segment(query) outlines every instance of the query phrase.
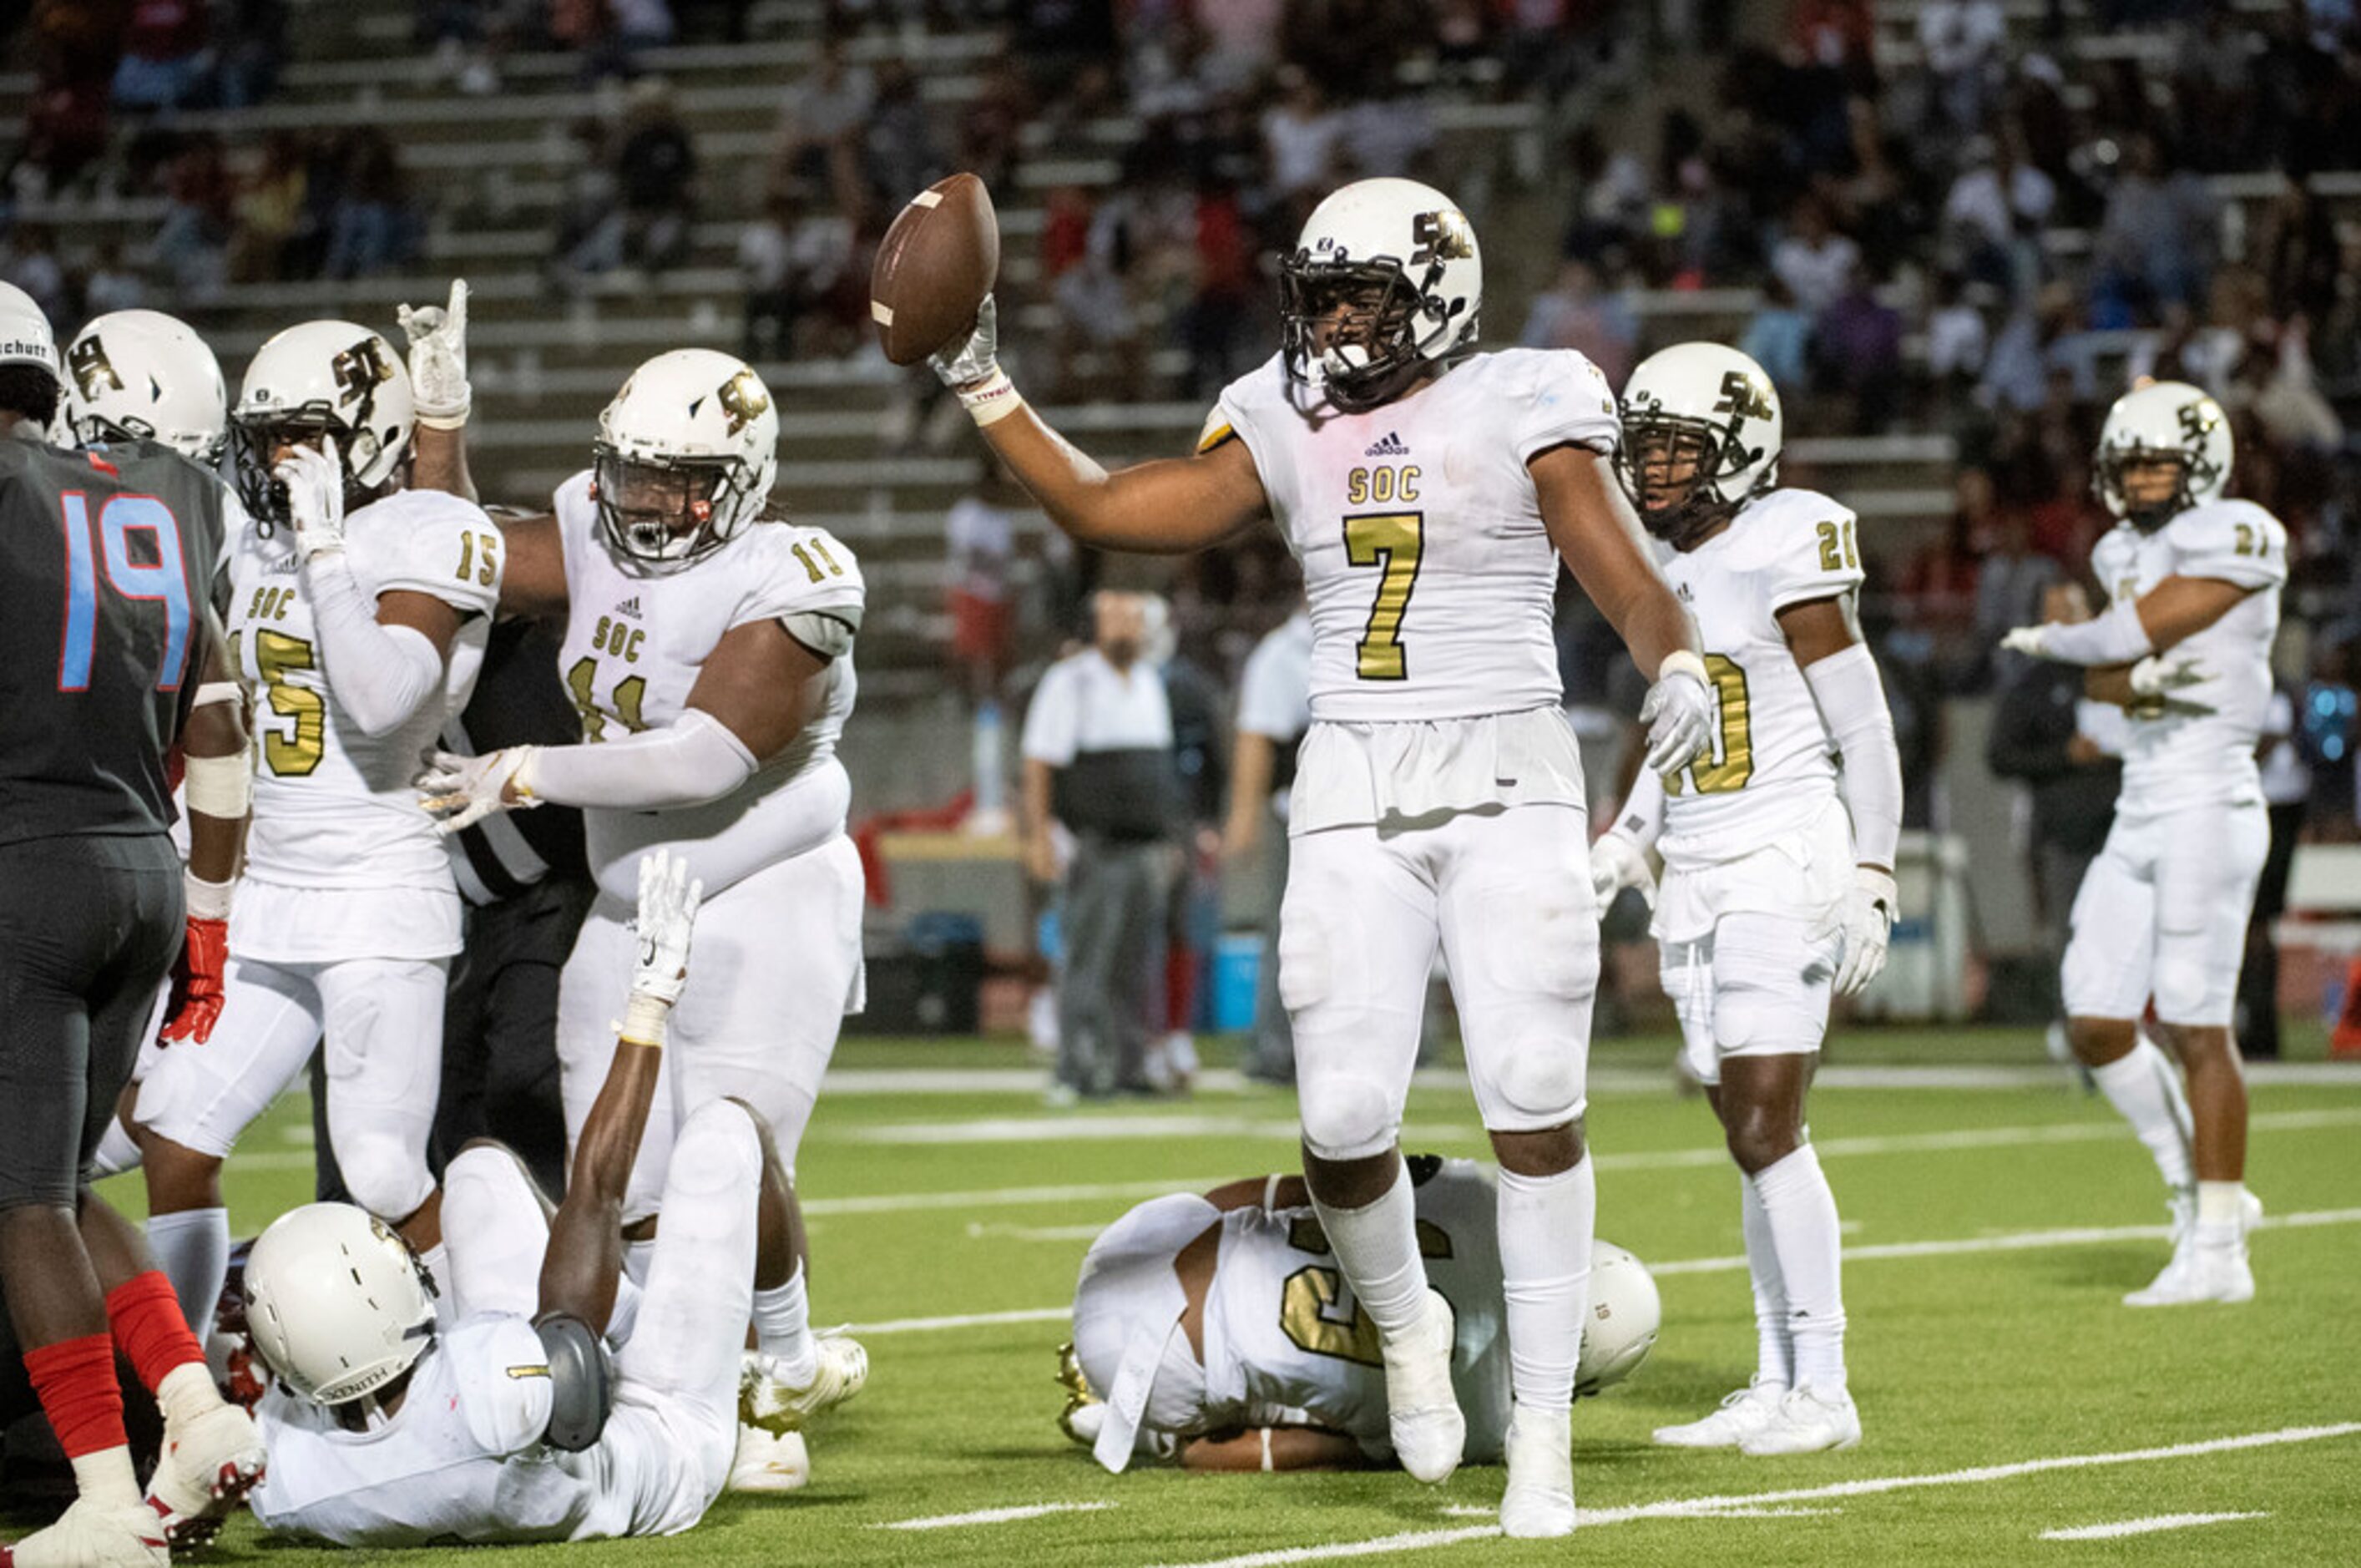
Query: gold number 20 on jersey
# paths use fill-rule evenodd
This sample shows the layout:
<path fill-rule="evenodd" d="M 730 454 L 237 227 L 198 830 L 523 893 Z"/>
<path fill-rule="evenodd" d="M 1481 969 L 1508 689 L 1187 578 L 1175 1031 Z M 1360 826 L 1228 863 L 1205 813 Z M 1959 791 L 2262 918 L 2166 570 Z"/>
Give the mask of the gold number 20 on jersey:
<path fill-rule="evenodd" d="M 1357 677 L 1366 680 L 1400 681 L 1408 676 L 1406 650 L 1400 641 L 1400 629 L 1422 563 L 1423 513 L 1352 515 L 1343 520 L 1348 563 L 1356 567 L 1377 567 L 1379 572 L 1378 589 L 1363 637 L 1356 644 Z"/>

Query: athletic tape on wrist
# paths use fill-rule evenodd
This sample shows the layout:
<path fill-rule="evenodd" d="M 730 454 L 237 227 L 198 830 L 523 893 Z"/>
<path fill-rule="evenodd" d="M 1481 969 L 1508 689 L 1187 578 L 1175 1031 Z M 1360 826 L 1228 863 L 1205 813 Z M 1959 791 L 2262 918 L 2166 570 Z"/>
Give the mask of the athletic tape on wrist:
<path fill-rule="evenodd" d="M 186 916 L 192 919 L 226 920 L 230 915 L 235 881 L 213 883 L 188 872 L 184 880 L 184 898 Z"/>
<path fill-rule="evenodd" d="M 246 817 L 250 807 L 252 789 L 252 763 L 247 752 L 224 757 L 186 756 L 184 765 L 184 792 L 188 809 L 208 817 L 234 820 Z"/>
<path fill-rule="evenodd" d="M 467 425 L 471 411 L 471 405 L 462 405 L 454 414 L 431 414 L 415 411 L 414 417 L 417 426 L 440 432 L 454 432 L 463 430 Z"/>
<path fill-rule="evenodd" d="M 1024 400 L 1005 373 L 995 365 L 990 376 L 977 386 L 956 389 L 956 393 L 979 428 L 989 426 L 1023 407 Z"/>
<path fill-rule="evenodd" d="M 673 1005 L 670 1001 L 635 990 L 630 996 L 624 1019 L 618 1027 L 621 1037 L 635 1043 L 660 1047 L 665 1044 L 666 1020 Z"/>
<path fill-rule="evenodd" d="M 1711 684 L 1701 656 L 1689 649 L 1676 649 L 1663 660 L 1656 673 L 1656 680 L 1660 683 L 1676 674 L 1687 674 L 1709 690 Z"/>

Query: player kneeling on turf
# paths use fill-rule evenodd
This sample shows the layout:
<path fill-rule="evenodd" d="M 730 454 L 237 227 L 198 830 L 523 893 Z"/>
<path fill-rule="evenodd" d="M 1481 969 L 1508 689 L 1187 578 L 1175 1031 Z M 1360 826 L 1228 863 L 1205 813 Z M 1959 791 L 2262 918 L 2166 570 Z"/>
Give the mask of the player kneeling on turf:
<path fill-rule="evenodd" d="M 448 1168 L 445 1212 L 454 1297 L 448 1330 L 438 1330 L 427 1275 L 391 1229 L 352 1206 L 317 1203 L 284 1214 L 256 1243 L 246 1271 L 249 1330 L 278 1380 L 259 1409 L 271 1475 L 251 1502 L 264 1527 L 358 1547 L 567 1540 L 678 1533 L 696 1524 L 722 1489 L 735 1452 L 741 1346 L 756 1284 L 783 1278 L 790 1260 L 758 1247 L 758 1212 L 785 1201 L 785 1179 L 763 1123 L 739 1101 L 704 1105 L 684 1124 L 666 1179 L 664 1225 L 642 1291 L 623 1281 L 620 1213 L 626 1185 L 656 1089 L 669 1010 L 681 992 L 700 889 L 679 859 L 660 852 L 642 861 L 636 927 L 638 961 L 619 1048 L 579 1138 L 566 1199 L 551 1215 L 516 1158 L 499 1145 L 471 1144 Z"/>
<path fill-rule="evenodd" d="M 1204 1471 L 1343 1468 L 1395 1463 L 1378 1332 L 1353 1299 L 1301 1177 L 1272 1176 L 1229 1184 L 1203 1196 L 1169 1195 L 1137 1206 L 1095 1241 L 1083 1263 L 1061 1375 L 1071 1395 L 1060 1425 L 1111 1471 L 1121 1472 L 1138 1455 Z M 1467 1422 L 1466 1460 L 1499 1463 L 1512 1408 L 1494 1185 L 1472 1161 L 1409 1157 L 1419 1242 L 1433 1287 L 1452 1309 L 1451 1380 Z M 1581 1346 L 1575 1390 L 1585 1395 L 1629 1376 L 1653 1345 L 1661 1314 L 1654 1281 L 1631 1254 L 1602 1241 L 1594 1249 L 1589 1321 Z"/>
<path fill-rule="evenodd" d="M 1852 512 L 1818 493 L 1774 488 L 1783 420 L 1771 378 L 1745 355 L 1702 342 L 1668 348 L 1637 367 L 1624 391 L 1620 474 L 1648 530 L 1668 548 L 1664 573 L 1696 616 L 1719 701 L 1719 731 L 1710 751 L 1663 780 L 1645 769 L 1613 828 L 1593 848 L 1593 881 L 1603 908 L 1625 885 L 1648 886 L 1647 846 L 1660 848 L 1665 870 L 1653 928 L 1662 945 L 1664 983 L 1681 1021 L 1687 1063 L 1708 1093 L 1741 1174 L 1742 1228 L 1756 1302 L 1761 1356 L 1754 1382 L 1703 1420 L 1658 1430 L 1657 1442 L 1775 1455 L 1850 1446 L 1861 1433 L 1844 1370 L 1839 1221 L 1833 1197 L 1805 1132 L 1805 1100 L 1834 994 L 1856 992 L 1882 970 L 1896 900 L 1892 873 L 1903 803 L 1898 754 L 1877 668 L 1858 633 L 1854 598 L 1862 581 Z"/>

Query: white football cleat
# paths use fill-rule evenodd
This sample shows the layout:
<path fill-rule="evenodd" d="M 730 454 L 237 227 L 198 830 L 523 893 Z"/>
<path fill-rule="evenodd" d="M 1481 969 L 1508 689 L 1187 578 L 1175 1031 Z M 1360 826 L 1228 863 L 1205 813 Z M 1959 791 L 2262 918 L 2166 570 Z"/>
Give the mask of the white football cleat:
<path fill-rule="evenodd" d="M 1433 1485 L 1449 1478 L 1462 1460 L 1466 1427 L 1450 1380 L 1455 1318 L 1447 1299 L 1430 1288 L 1422 1320 L 1404 1337 L 1383 1344 L 1390 1440 L 1400 1464 L 1414 1478 Z"/>
<path fill-rule="evenodd" d="M 163 1523 L 147 1502 L 107 1508 L 79 1497 L 55 1522 L 10 1546 L 0 1546 L 0 1568 L 169 1568 L 171 1559 Z"/>
<path fill-rule="evenodd" d="M 2145 1308 L 2208 1303 L 2235 1304 L 2252 1300 L 2256 1291 L 2242 1226 L 2198 1226 L 2175 1252 L 2171 1260 L 2149 1286 L 2123 1298 L 2127 1307 Z"/>
<path fill-rule="evenodd" d="M 1659 1445 L 1697 1449 L 1736 1448 L 1749 1436 L 1761 1431 L 1773 1420 L 1779 1404 L 1788 1391 L 1785 1385 L 1757 1380 L 1724 1398 L 1717 1410 L 1697 1420 L 1654 1429 L 1651 1440 Z"/>
<path fill-rule="evenodd" d="M 263 1477 L 267 1454 L 262 1438 L 248 1411 L 235 1404 L 221 1401 L 184 1422 L 167 1422 L 162 1450 L 148 1492 L 148 1501 L 164 1530 L 173 1555 L 186 1555 L 208 1545 L 240 1503 Z"/>
<path fill-rule="evenodd" d="M 734 1493 L 782 1493 L 802 1489 L 810 1480 L 810 1462 L 807 1442 L 801 1431 L 773 1433 L 755 1427 L 741 1425 L 736 1451 L 725 1490 Z"/>
<path fill-rule="evenodd" d="M 1576 1517 L 1570 1454 L 1570 1410 L 1541 1411 L 1514 1407 L 1504 1442 L 1509 1476 L 1499 1513 L 1502 1533 L 1511 1539 L 1543 1539 L 1567 1536 L 1576 1529 Z"/>
<path fill-rule="evenodd" d="M 1771 1420 L 1763 1428 L 1740 1441 L 1740 1451 L 1752 1457 L 1774 1456 L 1833 1451 L 1852 1447 L 1861 1437 L 1861 1426 L 1856 1406 L 1845 1390 L 1829 1395 L 1807 1386 L 1790 1389 L 1779 1401 Z"/>
<path fill-rule="evenodd" d="M 865 1385 L 869 1366 L 864 1347 L 840 1333 L 815 1336 L 818 1369 L 808 1383 L 794 1386 L 779 1378 L 774 1362 L 759 1353 L 748 1353 L 741 1376 L 740 1424 L 778 1435 L 801 1430 L 812 1418 L 853 1398 Z"/>

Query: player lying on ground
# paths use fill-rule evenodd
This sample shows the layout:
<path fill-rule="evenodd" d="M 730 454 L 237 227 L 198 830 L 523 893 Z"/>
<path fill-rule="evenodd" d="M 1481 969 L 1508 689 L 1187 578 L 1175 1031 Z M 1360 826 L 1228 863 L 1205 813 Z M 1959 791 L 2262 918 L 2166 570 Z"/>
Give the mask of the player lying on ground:
<path fill-rule="evenodd" d="M 1847 1447 L 1860 1440 L 1861 1422 L 1846 1385 L 1839 1212 L 1806 1130 L 1806 1100 L 1834 995 L 1857 992 L 1883 969 L 1896 898 L 1892 872 L 1903 806 L 1898 753 L 1878 670 L 1857 629 L 1856 598 L 1862 580 L 1852 512 L 1821 494 L 1776 487 L 1784 422 L 1774 387 L 1758 365 L 1734 350 L 1703 342 L 1667 348 L 1636 367 L 1624 392 L 1620 473 L 1647 529 L 1666 545 L 1665 573 L 1696 615 L 1720 702 L 1719 734 L 1710 751 L 1664 780 L 1644 772 L 1614 825 L 1592 849 L 1601 915 L 1625 885 L 1654 891 L 1645 854 L 1653 844 L 1665 862 L 1652 929 L 1662 944 L 1662 980 L 1681 1021 L 1687 1066 L 1704 1085 L 1741 1175 L 1741 1226 L 1755 1301 L 1760 1355 L 1754 1381 L 1702 1420 L 1657 1430 L 1658 1442 L 1775 1454 Z"/>
<path fill-rule="evenodd" d="M 642 1273 L 681 1121 L 708 1102 L 734 1095 L 762 1113 L 791 1170 L 845 1014 L 861 1007 L 862 872 L 845 828 L 851 784 L 835 750 L 856 697 L 852 654 L 865 593 L 854 555 L 824 531 L 794 524 L 774 497 L 779 422 L 768 391 L 751 366 L 711 350 L 683 348 L 642 364 L 602 412 L 590 467 L 558 487 L 546 515 L 508 521 L 501 611 L 564 623 L 560 670 L 581 714 L 581 745 L 511 747 L 470 759 L 436 753 L 417 782 L 448 828 L 545 800 L 583 807 L 587 852 L 600 891 L 561 978 L 556 1029 L 565 1117 L 575 1139 L 607 1074 L 637 858 L 658 849 L 685 858 L 709 892 L 703 926 L 708 980 L 685 991 L 673 1027 L 683 1049 L 656 1107 L 625 1204 L 633 1276 Z M 764 1244 L 795 1251 L 790 1277 L 754 1300 L 758 1349 L 747 1358 L 743 1442 L 732 1489 L 788 1490 L 805 1481 L 804 1451 L 777 1431 L 856 1394 L 866 1377 L 866 1353 L 851 1339 L 812 1333 L 800 1227 L 788 1208 Z M 405 313 L 418 379 L 438 413 L 420 433 L 418 482 L 473 494 L 466 451 L 465 283 L 444 310 Z"/>
<path fill-rule="evenodd" d="M 137 1055 L 140 1034 L 184 938 L 183 873 L 168 829 L 173 816 L 166 753 L 183 740 L 216 767 L 243 751 L 234 706 L 208 700 L 226 687 L 219 630 L 204 598 L 224 539 L 218 483 L 168 446 L 140 439 L 87 454 L 50 447 L 43 439 L 60 403 L 59 361 L 48 320 L 22 291 L 0 284 L 0 585 L 15 607 L 0 663 L 0 707 L 10 722 L 0 750 L 0 884 L 10 891 L 0 921 L 0 1287 L 29 1383 L 74 1474 L 76 1499 L 54 1523 L 0 1552 L 21 1568 L 165 1563 L 169 1546 L 198 1542 L 257 1475 L 262 1450 L 249 1420 L 222 1403 L 167 1280 L 148 1257 L 137 1233 L 89 1189 L 93 1156 Z M 166 1448 L 144 1502 L 131 1464 L 115 1364 L 119 1352 L 163 1409 Z"/>
<path fill-rule="evenodd" d="M 1612 396 L 1596 367 L 1574 352 L 1476 352 L 1482 264 L 1468 220 L 1443 193 L 1409 181 L 1378 178 L 1343 187 L 1315 209 L 1282 269 L 1283 351 L 1224 390 L 1193 456 L 1106 472 L 1027 407 L 996 361 L 996 321 L 988 299 L 972 334 L 935 358 L 1001 460 L 1067 533 L 1093 547 L 1175 554 L 1214 546 L 1270 518 L 1303 564 L 1313 632 L 1312 715 L 1294 788 L 1279 982 L 1293 1027 L 1307 1185 L 1339 1266 L 1383 1343 L 1393 1447 L 1411 1475 L 1439 1482 L 1458 1464 L 1466 1427 L 1451 1389 L 1448 1310 L 1428 1288 L 1398 1142 L 1433 957 L 1441 944 L 1465 1032 L 1470 1081 L 1501 1169 L 1498 1220 L 1515 1403 L 1501 1523 L 1511 1537 L 1563 1536 L 1576 1526 L 1569 1419 L 1597 1203 L 1583 1128 L 1587 1045 L 1598 964 L 1579 749 L 1562 711 L 1552 612 L 1562 565 L 1572 570 L 1654 683 L 1645 706 L 1652 768 L 1684 765 L 1706 742 L 1712 707 L 1693 625 L 1657 572 L 1608 467 L 1618 436 Z"/>
<path fill-rule="evenodd" d="M 2094 484 L 2119 522 L 2094 547 L 2091 567 L 2111 605 L 2093 620 L 2016 629 L 2004 644 L 2024 653 L 2089 667 L 2089 695 L 2126 706 L 2131 721 L 2115 820 L 2074 902 L 2060 981 L 2074 1052 L 2151 1152 L 2169 1191 L 2175 1242 L 2172 1258 L 2150 1285 L 2124 1298 L 2133 1307 L 2250 1299 L 2255 1288 L 2245 1241 L 2261 1206 L 2244 1188 L 2248 1103 L 2232 1025 L 2246 930 L 2270 836 L 2256 756 L 2271 695 L 2270 657 L 2288 568 L 2285 529 L 2255 502 L 2224 499 L 2235 457 L 2227 415 L 2199 388 L 2168 380 L 2130 391 L 2111 407 L 2093 461 Z M 2139 1020 L 2152 1000 L 2158 1035 L 2180 1067 L 2140 1033 Z"/>
<path fill-rule="evenodd" d="M 695 1525 L 722 1489 L 735 1452 L 741 1351 L 754 1289 L 784 1280 L 793 1258 L 761 1245 L 763 1212 L 785 1205 L 785 1180 L 761 1119 L 741 1102 L 717 1099 L 687 1118 L 667 1175 L 664 1223 L 642 1291 L 623 1277 L 620 1213 L 665 1057 L 666 1019 L 683 992 L 699 893 L 682 860 L 659 853 L 642 861 L 635 964 L 621 1034 L 597 1102 L 581 1129 L 566 1199 L 550 1215 L 520 1161 L 498 1144 L 471 1144 L 446 1171 L 452 1321 L 439 1329 L 425 1272 L 392 1231 L 350 1205 L 313 1204 L 281 1216 L 256 1243 L 245 1271 L 248 1330 L 278 1380 L 258 1409 L 272 1472 L 251 1503 L 264 1527 L 355 1546 L 409 1546 L 436 1541 L 511 1542 L 678 1533 Z"/>
<path fill-rule="evenodd" d="M 1120 1472 L 1138 1456 L 1204 1471 L 1343 1468 L 1394 1463 L 1378 1331 L 1353 1301 L 1301 1178 L 1276 1175 L 1228 1184 L 1207 1194 L 1159 1197 L 1134 1209 L 1093 1243 L 1082 1266 L 1061 1374 L 1072 1395 L 1060 1424 L 1109 1470 Z M 1493 1182 L 1471 1161 L 1410 1157 L 1419 1241 L 1432 1283 L 1453 1310 L 1451 1376 L 1468 1424 L 1465 1458 L 1479 1464 L 1501 1460 L 1511 1408 Z M 1634 1257 L 1598 1242 L 1576 1391 L 1588 1394 L 1630 1376 L 1652 1345 L 1661 1317 L 1654 1285 Z"/>

